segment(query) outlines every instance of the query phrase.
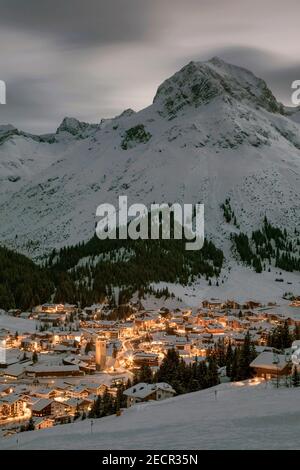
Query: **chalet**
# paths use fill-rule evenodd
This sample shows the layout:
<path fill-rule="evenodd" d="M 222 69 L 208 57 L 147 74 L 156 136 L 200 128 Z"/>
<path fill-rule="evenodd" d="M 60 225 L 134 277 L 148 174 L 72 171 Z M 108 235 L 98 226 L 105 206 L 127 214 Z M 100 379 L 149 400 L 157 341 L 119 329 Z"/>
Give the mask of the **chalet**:
<path fill-rule="evenodd" d="M 189 353 L 191 348 L 191 344 L 189 340 L 186 339 L 186 337 L 176 337 L 175 343 L 174 345 L 176 350 L 179 351 L 184 351 Z"/>
<path fill-rule="evenodd" d="M 54 424 L 54 420 L 50 418 L 44 417 L 38 417 L 34 418 L 34 429 L 37 430 L 49 428 L 53 426 Z"/>
<path fill-rule="evenodd" d="M 236 346 L 244 344 L 245 340 L 245 335 L 242 333 L 233 333 L 231 336 L 231 340 L 233 344 L 238 345 Z"/>
<path fill-rule="evenodd" d="M 99 314 L 101 314 L 103 309 L 104 304 L 94 304 L 91 306 L 87 307 L 84 309 L 84 313 L 89 316 L 93 316 Z"/>
<path fill-rule="evenodd" d="M 119 328 L 112 328 L 108 330 L 101 331 L 101 335 L 102 335 L 107 339 L 113 340 L 117 340 L 119 337 L 120 336 L 120 332 Z"/>
<path fill-rule="evenodd" d="M 92 401 L 87 398 L 83 399 L 71 398 L 64 402 L 64 405 L 67 409 L 70 414 L 75 414 L 77 411 L 82 412 L 86 412 L 90 410 L 92 405 Z"/>
<path fill-rule="evenodd" d="M 153 400 L 157 401 L 172 397 L 176 394 L 175 390 L 167 383 L 162 382 L 162 383 L 151 384 L 143 383 L 139 383 L 135 385 L 124 391 L 124 394 L 127 398 L 127 408 L 137 403 Z"/>
<path fill-rule="evenodd" d="M 52 304 L 46 303 L 37 308 L 37 311 L 40 311 L 48 313 L 64 312 L 64 305 L 62 304 Z"/>
<path fill-rule="evenodd" d="M 213 300 L 209 301 L 210 300 L 204 300 L 202 303 L 203 308 L 216 309 L 221 309 L 226 305 L 222 302 L 217 300 Z"/>
<path fill-rule="evenodd" d="M 9 417 L 20 417 L 24 415 L 26 411 L 27 405 L 26 407 L 26 403 L 19 395 L 13 394 L 11 394 L 0 398 L 0 418 Z"/>
<path fill-rule="evenodd" d="M 187 334 L 192 332 L 194 328 L 194 325 L 191 323 L 186 323 L 185 326 L 185 331 Z"/>
<path fill-rule="evenodd" d="M 58 344 L 53 347 L 53 351 L 58 354 L 69 353 L 76 353 L 76 348 L 72 347 L 72 345 L 71 345 Z"/>
<path fill-rule="evenodd" d="M 158 364 L 158 354 L 145 352 L 141 351 L 142 352 L 137 352 L 134 356 L 134 363 L 139 366 L 146 365 L 153 366 L 157 366 Z"/>
<path fill-rule="evenodd" d="M 56 390 L 52 388 L 39 388 L 35 390 L 34 390 L 32 394 L 32 395 L 37 397 L 40 398 L 44 398 L 48 399 L 53 398 L 56 396 Z"/>
<path fill-rule="evenodd" d="M 72 376 L 76 376 L 83 375 L 83 372 L 80 370 L 78 365 L 62 365 L 64 366 L 58 365 L 54 366 L 42 365 L 31 366 L 27 367 L 26 372 L 27 377 L 57 377 Z"/>
<path fill-rule="evenodd" d="M 261 307 L 263 305 L 259 302 L 254 301 L 250 300 L 247 300 L 249 301 L 246 301 L 243 307 L 243 308 L 248 309 L 253 309 Z"/>
<path fill-rule="evenodd" d="M 213 335 L 209 333 L 203 333 L 205 334 L 201 334 L 201 339 L 204 344 L 208 344 L 213 342 Z"/>
<path fill-rule="evenodd" d="M 233 300 L 227 300 L 225 304 L 225 308 L 230 309 L 240 309 L 241 307 L 239 303 L 237 301 Z"/>
<path fill-rule="evenodd" d="M 58 331 L 60 332 L 56 332 L 53 337 L 53 341 L 56 345 L 58 343 L 69 342 L 74 343 L 74 341 L 80 342 L 81 340 L 82 333 L 80 332 L 62 332 Z"/>
<path fill-rule="evenodd" d="M 53 400 L 51 399 L 46 399 L 42 398 L 35 402 L 32 406 L 32 415 L 35 416 L 41 417 L 46 416 L 48 416 L 52 414 L 52 406 Z"/>
<path fill-rule="evenodd" d="M 3 374 L 5 378 L 16 380 L 20 379 L 25 376 L 27 367 L 31 365 L 33 361 L 29 361 L 25 362 L 22 362 L 14 364 L 6 368 Z"/>
<path fill-rule="evenodd" d="M 252 370 L 254 370 L 256 377 L 262 377 L 266 379 L 277 378 L 289 374 L 291 367 L 289 362 L 285 354 L 275 354 L 272 352 L 265 351 L 260 354 L 251 362 L 250 366 Z"/>
<path fill-rule="evenodd" d="M 66 395 L 72 398 L 77 398 L 77 399 L 81 398 L 81 399 L 86 397 L 89 395 L 89 391 L 87 387 L 83 385 L 78 385 L 67 391 Z"/>
<path fill-rule="evenodd" d="M 59 324 L 65 321 L 65 317 L 64 315 L 54 314 L 46 314 L 48 315 L 40 314 L 42 315 L 38 315 L 38 317 L 39 321 L 46 324 L 50 324 L 54 326 L 59 326 Z"/>
<path fill-rule="evenodd" d="M 207 333 L 216 334 L 224 334 L 224 328 L 222 324 L 218 323 L 212 323 L 206 326 L 206 331 Z"/>
<path fill-rule="evenodd" d="M 97 395 L 103 394 L 107 388 L 107 385 L 103 384 L 93 383 L 88 383 L 85 387 L 88 391 L 90 395 L 91 393 Z"/>
<path fill-rule="evenodd" d="M 236 329 L 241 329 L 242 327 L 241 320 L 237 317 L 232 315 L 228 315 L 228 316 L 224 318 L 226 318 L 226 325 L 231 328 Z"/>
<path fill-rule="evenodd" d="M 288 317 L 286 320 L 289 326 L 300 326 L 300 319 L 298 318 L 294 318 Z"/>
<path fill-rule="evenodd" d="M 17 309 L 10 309 L 10 311 L 9 309 L 7 313 L 11 316 L 18 317 L 19 317 L 20 313 L 21 315 L 21 310 Z"/>
<path fill-rule="evenodd" d="M 53 399 L 44 399 L 42 398 L 35 402 L 32 406 L 32 415 L 35 416 L 40 417 L 53 415 L 54 416 L 63 416 L 66 414 L 67 410 L 65 404 L 62 402 L 57 401 Z"/>
<path fill-rule="evenodd" d="M 27 351 L 33 351 L 37 350 L 38 346 L 38 342 L 35 340 L 31 338 L 23 338 L 25 339 L 21 339 L 20 347 Z"/>
<path fill-rule="evenodd" d="M 7 384 L 0 384 L 0 397 L 3 396 L 7 395 L 11 393 L 13 389 L 12 389 L 11 385 Z"/>
<path fill-rule="evenodd" d="M 122 323 L 119 327 L 119 333 L 121 338 L 129 338 L 133 336 L 134 334 L 134 330 L 135 326 L 134 322 L 125 322 L 127 323 Z"/>

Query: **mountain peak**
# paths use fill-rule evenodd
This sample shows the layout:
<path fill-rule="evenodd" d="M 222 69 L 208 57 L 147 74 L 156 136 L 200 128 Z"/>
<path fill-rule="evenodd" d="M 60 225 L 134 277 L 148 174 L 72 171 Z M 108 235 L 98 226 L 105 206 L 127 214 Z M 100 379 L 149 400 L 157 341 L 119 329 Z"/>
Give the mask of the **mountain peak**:
<path fill-rule="evenodd" d="M 198 62 L 192 61 L 161 84 L 158 89 L 153 102 L 159 105 L 161 114 L 171 117 L 175 117 L 180 110 L 188 105 L 196 107 L 206 104 L 218 97 L 229 98 L 245 102 L 251 106 L 264 108 L 268 111 L 273 112 L 282 112 L 282 106 L 276 99 L 264 81 L 256 76 L 247 69 L 228 63 L 218 57 L 214 57 L 206 62 Z"/>
<path fill-rule="evenodd" d="M 56 133 L 66 132 L 75 136 L 86 130 L 90 125 L 88 123 L 82 122 L 72 117 L 65 117 L 60 125 L 57 129 Z"/>

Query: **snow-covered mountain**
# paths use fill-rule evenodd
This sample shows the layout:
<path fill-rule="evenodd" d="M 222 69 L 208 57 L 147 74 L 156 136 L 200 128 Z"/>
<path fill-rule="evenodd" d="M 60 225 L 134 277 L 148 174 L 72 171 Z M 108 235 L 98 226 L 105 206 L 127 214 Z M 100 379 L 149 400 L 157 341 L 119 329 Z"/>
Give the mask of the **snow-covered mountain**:
<path fill-rule="evenodd" d="M 158 89 L 152 105 L 138 112 L 127 110 L 115 118 L 103 120 L 98 124 L 83 123 L 71 118 L 65 118 L 54 134 L 35 136 L 19 131 L 12 126 L 0 126 L 0 241 L 35 256 L 48 252 L 53 248 L 89 239 L 94 234 L 96 206 L 104 202 L 117 203 L 118 195 L 128 195 L 129 203 L 138 202 L 149 204 L 153 202 L 205 202 L 206 234 L 213 237 L 217 245 L 222 246 L 233 228 L 224 222 L 220 205 L 228 196 L 242 230 L 252 230 L 260 225 L 265 213 L 273 224 L 292 229 L 299 224 L 300 207 L 298 202 L 300 182 L 300 125 L 297 110 L 286 109 L 276 100 L 264 81 L 256 77 L 248 70 L 228 64 L 217 58 L 204 62 L 191 62 L 164 82 Z"/>

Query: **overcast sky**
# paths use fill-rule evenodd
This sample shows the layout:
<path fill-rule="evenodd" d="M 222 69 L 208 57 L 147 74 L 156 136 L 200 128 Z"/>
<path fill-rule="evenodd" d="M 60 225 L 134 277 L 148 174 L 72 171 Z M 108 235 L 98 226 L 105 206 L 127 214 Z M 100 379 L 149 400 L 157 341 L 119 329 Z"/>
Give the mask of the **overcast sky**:
<path fill-rule="evenodd" d="M 0 124 L 11 123 L 24 130 L 41 133 L 55 130 L 64 116 L 72 116 L 91 122 L 98 122 L 103 117 L 112 117 L 128 107 L 138 110 L 150 104 L 158 86 L 161 82 L 191 60 L 204 60 L 216 55 L 235 64 L 245 66 L 266 80 L 277 97 L 290 105 L 291 82 L 300 78 L 300 35 L 299 30 L 300 0 L 50 0 L 0 0 L 0 79 L 5 81 L 7 86 L 7 105 L 0 105 Z"/>

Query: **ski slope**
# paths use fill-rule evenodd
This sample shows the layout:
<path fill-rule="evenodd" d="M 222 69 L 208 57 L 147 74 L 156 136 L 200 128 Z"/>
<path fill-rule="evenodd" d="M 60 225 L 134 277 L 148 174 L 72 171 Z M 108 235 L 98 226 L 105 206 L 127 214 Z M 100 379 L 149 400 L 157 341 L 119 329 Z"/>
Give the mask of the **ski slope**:
<path fill-rule="evenodd" d="M 183 395 L 163 401 L 141 404 L 125 411 L 120 417 L 112 416 L 94 421 L 92 434 L 90 420 L 39 431 L 27 432 L 0 440 L 0 449 L 170 449 L 174 450 L 199 449 L 300 449 L 300 412 L 299 408 L 300 388 L 274 388 L 272 384 L 239 382 L 232 384 L 224 384 L 199 392 Z"/>

